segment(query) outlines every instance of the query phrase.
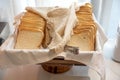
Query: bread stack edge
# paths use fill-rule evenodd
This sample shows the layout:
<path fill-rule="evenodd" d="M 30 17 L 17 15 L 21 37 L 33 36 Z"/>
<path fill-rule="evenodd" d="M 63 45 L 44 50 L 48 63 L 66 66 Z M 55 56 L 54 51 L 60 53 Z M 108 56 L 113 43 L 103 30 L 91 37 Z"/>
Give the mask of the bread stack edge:
<path fill-rule="evenodd" d="M 66 44 L 69 46 L 78 47 L 80 51 L 94 51 L 95 49 L 95 41 L 97 28 L 94 21 L 92 13 L 92 5 L 90 3 L 86 3 L 85 5 L 80 6 L 80 8 L 76 13 L 76 17 L 77 15 L 78 22 L 74 29 L 73 28 L 73 33 L 74 33 L 71 37 L 70 41 Z"/>
<path fill-rule="evenodd" d="M 44 31 L 46 22 L 44 18 L 41 16 L 35 13 L 30 11 L 26 11 L 24 15 L 21 19 L 21 22 L 18 29 L 18 33 L 15 46 L 14 48 L 17 49 L 39 49 L 41 46 L 44 36 Z"/>

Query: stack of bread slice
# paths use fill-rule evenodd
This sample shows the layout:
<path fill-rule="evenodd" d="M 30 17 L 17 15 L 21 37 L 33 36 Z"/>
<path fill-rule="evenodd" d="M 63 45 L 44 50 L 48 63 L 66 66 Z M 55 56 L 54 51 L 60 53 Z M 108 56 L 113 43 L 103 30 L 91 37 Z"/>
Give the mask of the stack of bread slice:
<path fill-rule="evenodd" d="M 97 29 L 93 18 L 92 11 L 92 7 L 90 3 L 86 3 L 85 5 L 81 6 L 80 7 L 79 11 L 76 12 L 76 15 L 78 19 L 78 23 L 77 24 L 73 30 L 73 34 L 74 33 L 71 38 L 69 42 L 67 44 L 68 46 L 72 46 L 77 47 L 80 49 L 78 50 L 85 51 L 94 51 L 95 49 L 95 45 L 96 31 Z"/>
<path fill-rule="evenodd" d="M 39 49 L 41 46 L 44 36 L 44 31 L 46 22 L 44 18 L 41 16 L 33 12 L 29 11 L 27 11 L 27 13 L 26 11 L 24 15 L 21 19 L 21 22 L 18 29 L 18 33 L 15 46 L 15 49 Z"/>

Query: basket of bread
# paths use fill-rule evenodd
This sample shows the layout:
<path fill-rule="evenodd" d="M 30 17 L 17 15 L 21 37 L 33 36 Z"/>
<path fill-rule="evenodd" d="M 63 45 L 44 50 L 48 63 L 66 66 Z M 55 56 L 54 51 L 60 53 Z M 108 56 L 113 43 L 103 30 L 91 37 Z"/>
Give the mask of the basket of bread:
<path fill-rule="evenodd" d="M 103 59 L 102 54 L 102 48 L 106 39 L 106 37 L 102 29 L 95 19 L 95 18 L 92 12 L 92 6 L 90 3 L 86 3 L 78 7 L 77 6 L 77 10 L 73 4 L 70 8 L 50 7 L 44 7 L 38 8 L 28 7 L 26 8 L 26 12 L 24 12 L 15 17 L 15 21 L 14 26 L 15 29 L 13 34 L 6 40 L 0 48 L 1 55 L 0 56 L 2 56 L 0 62 L 3 66 L 23 65 L 28 64 L 36 64 L 40 63 L 45 70 L 49 72 L 56 73 L 60 73 L 65 72 L 71 69 L 72 65 L 81 63 L 85 65 L 89 66 L 99 73 L 102 78 L 103 78 L 104 69 L 99 66 L 101 65 L 96 65 L 96 63 L 100 63 L 100 64 L 104 63 L 102 59 Z M 99 56 L 99 61 L 95 61 Z M 103 38 L 102 40 L 100 39 Z"/>
<path fill-rule="evenodd" d="M 77 13 L 76 14 L 78 22 L 73 29 L 73 34 L 70 39 L 67 43 L 66 45 L 69 46 L 79 48 L 79 50 L 84 51 L 94 51 L 95 49 L 95 41 L 97 28 L 95 23 L 93 19 L 92 12 L 92 8 L 91 4 L 87 3 L 84 5 L 80 6 L 79 10 L 75 12 Z M 50 67 L 50 64 L 42 64 L 43 68 L 48 71 L 51 72 L 55 73 L 59 73 L 64 72 L 70 69 L 71 67 L 71 65 L 67 66 L 69 65 L 66 66 L 66 65 L 55 64 L 57 65 L 51 65 Z M 61 59 L 59 58 L 58 58 L 56 59 Z"/>

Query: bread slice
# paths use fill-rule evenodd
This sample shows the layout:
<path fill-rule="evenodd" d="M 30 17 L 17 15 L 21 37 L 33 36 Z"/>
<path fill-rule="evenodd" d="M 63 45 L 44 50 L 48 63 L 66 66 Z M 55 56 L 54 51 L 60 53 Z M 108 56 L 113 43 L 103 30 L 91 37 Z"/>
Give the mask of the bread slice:
<path fill-rule="evenodd" d="M 93 35 L 95 35 L 97 30 L 97 28 L 95 26 L 97 25 L 89 23 L 84 24 L 83 23 L 76 25 L 76 27 L 74 29 L 74 33 L 76 33 L 80 31 L 78 30 L 88 29 L 92 29 Z"/>
<path fill-rule="evenodd" d="M 24 30 L 20 31 L 18 35 L 17 40 L 15 47 L 15 49 L 39 49 L 40 47 L 40 45 L 43 39 L 44 35 L 42 31 L 36 32 Z"/>
<path fill-rule="evenodd" d="M 39 24 L 28 22 L 26 22 L 22 21 L 20 25 L 19 30 L 22 29 L 28 29 L 29 30 L 30 29 L 40 31 L 38 30 L 43 31 L 44 31 L 44 27 L 42 26 L 45 26 L 45 23 Z M 40 23 L 39 21 L 38 23 Z"/>
<path fill-rule="evenodd" d="M 22 16 L 21 22 L 19 26 L 18 34 L 17 37 L 15 47 L 15 49 L 39 49 L 41 47 L 44 36 L 44 31 L 46 22 L 44 18 L 39 15 L 32 12 L 27 11 L 23 17 Z"/>
<path fill-rule="evenodd" d="M 77 47 L 80 49 L 78 50 L 85 51 L 90 51 L 94 49 L 92 49 L 91 40 L 92 42 L 91 36 L 89 31 L 83 31 L 79 34 L 74 34 L 71 38 L 69 42 L 68 41 L 67 45 Z"/>
<path fill-rule="evenodd" d="M 91 40 L 90 43 L 91 41 L 90 45 L 91 45 L 90 49 L 93 50 L 94 50 L 95 38 L 96 37 L 94 33 L 94 30 L 91 28 L 87 28 L 83 29 L 78 29 L 77 33 L 74 32 L 76 36 L 76 34 L 81 34 L 83 32 L 84 33 L 88 32 L 90 37 L 88 38 Z"/>
<path fill-rule="evenodd" d="M 80 6 L 80 10 L 78 11 L 82 12 L 85 12 L 92 13 L 92 5 L 90 3 L 86 3 L 85 5 Z"/>

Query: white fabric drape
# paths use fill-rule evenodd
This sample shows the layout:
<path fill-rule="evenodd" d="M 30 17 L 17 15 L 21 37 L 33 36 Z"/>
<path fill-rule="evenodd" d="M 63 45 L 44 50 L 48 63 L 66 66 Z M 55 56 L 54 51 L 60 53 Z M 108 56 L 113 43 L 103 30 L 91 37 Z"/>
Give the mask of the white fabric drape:
<path fill-rule="evenodd" d="M 113 0 L 91 0 L 91 2 L 93 6 L 93 11 L 98 21 L 103 27 L 106 33 L 107 33 L 107 31 L 109 27 L 110 15 L 111 17 L 112 4 Z"/>
<path fill-rule="evenodd" d="M 109 24 L 110 24 L 110 25 L 108 29 L 108 37 L 112 39 L 116 39 L 117 35 L 117 30 L 120 19 L 120 8 L 119 10 L 120 6 L 120 0 L 113 0 L 112 7 L 111 16 Z"/>
<path fill-rule="evenodd" d="M 116 37 L 118 24 L 120 20 L 120 12 L 119 7 L 120 9 L 120 3 L 119 5 L 120 1 L 120 0 L 91 0 L 91 2 L 93 6 L 93 11 L 97 19 L 104 29 L 109 39 L 115 39 Z"/>

